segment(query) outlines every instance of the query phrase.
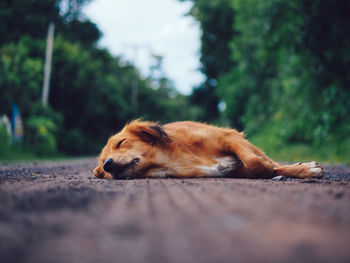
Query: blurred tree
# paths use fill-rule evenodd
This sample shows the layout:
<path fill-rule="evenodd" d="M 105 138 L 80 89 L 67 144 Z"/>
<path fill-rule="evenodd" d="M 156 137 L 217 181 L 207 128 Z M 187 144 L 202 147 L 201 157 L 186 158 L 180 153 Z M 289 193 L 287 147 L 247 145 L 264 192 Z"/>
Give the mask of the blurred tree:
<path fill-rule="evenodd" d="M 325 140 L 332 140 L 336 137 L 341 140 L 349 130 L 349 114 L 350 109 L 348 88 L 349 84 L 348 75 L 343 72 L 349 65 L 350 57 L 346 55 L 350 52 L 349 37 L 350 21 L 346 14 L 350 11 L 348 1 L 315 1 L 311 3 L 307 1 L 292 1 L 277 0 L 266 3 L 258 3 L 254 1 L 254 9 L 251 4 L 249 12 L 240 12 L 242 24 L 241 45 L 239 42 L 233 43 L 233 53 L 238 56 L 244 52 L 244 47 L 251 46 L 254 48 L 252 63 L 247 64 L 239 78 L 245 83 L 248 78 L 257 80 L 258 73 L 263 74 L 265 80 L 258 89 L 263 92 L 254 91 L 254 95 L 259 94 L 264 95 L 262 88 L 269 94 L 267 100 L 269 107 L 265 110 L 248 106 L 244 117 L 246 126 L 257 132 L 260 127 L 254 126 L 255 118 L 265 112 L 262 121 L 279 126 L 279 130 L 284 139 L 288 141 L 311 142 L 321 142 Z M 247 35 L 247 27 L 253 29 L 255 24 L 259 26 L 255 37 Z M 242 11 L 248 2 L 236 1 L 236 8 Z M 261 62 L 264 63 L 255 74 L 253 70 Z M 239 73 L 236 69 L 232 73 Z M 250 46 L 247 38 L 251 40 Z"/>
<path fill-rule="evenodd" d="M 97 41 L 101 35 L 101 33 L 98 29 L 95 24 L 91 22 L 82 15 L 82 7 L 92 1 L 90 0 L 47 0 L 43 1 L 37 0 L 2 0 L 0 3 L 0 46 L 5 43 L 18 40 L 25 35 L 31 36 L 32 38 L 39 39 L 46 39 L 47 27 L 52 20 L 56 25 L 56 31 L 67 36 L 70 40 L 92 43 Z"/>
<path fill-rule="evenodd" d="M 350 2 L 346 0 L 335 1 L 327 0 L 317 0 L 313 1 L 301 0 L 292 1 L 282 0 L 261 1 L 253 0 L 210 1 L 193 0 L 194 5 L 190 13 L 201 23 L 202 37 L 201 60 L 203 64 L 203 71 L 207 76 L 207 82 L 193 91 L 192 100 L 207 104 L 218 99 L 213 92 L 227 104 L 226 114 L 234 126 L 247 129 L 252 134 L 258 133 L 269 126 L 286 141 L 295 142 L 319 143 L 326 140 L 331 141 L 337 140 L 342 141 L 350 131 L 350 76 L 346 73 L 350 65 Z"/>
<path fill-rule="evenodd" d="M 150 68 L 150 75 L 146 83 L 141 85 L 140 94 L 140 108 L 141 112 L 145 113 L 145 118 L 157 121 L 168 122 L 192 119 L 196 117 L 196 107 L 189 104 L 188 97 L 180 94 L 175 88 L 173 82 L 167 78 L 163 68 L 163 57 L 159 55 L 153 55 L 154 63 Z M 146 86 L 151 86 L 151 90 Z"/>
<path fill-rule="evenodd" d="M 90 154 L 98 152 L 108 137 L 119 129 L 130 119 L 140 117 L 133 114 L 130 107 L 130 92 L 132 84 L 136 79 L 139 87 L 140 105 L 139 111 L 148 119 L 169 121 L 180 118 L 187 119 L 192 115 L 191 107 L 187 107 L 188 103 L 187 98 L 177 93 L 174 88 L 171 81 L 163 74 L 157 78 L 152 80 L 145 78 L 131 65 L 124 62 L 119 58 L 112 56 L 108 50 L 96 48 L 96 43 L 101 34 L 97 26 L 82 15 L 81 9 L 90 0 L 50 0 L 46 1 L 32 0 L 14 1 L 0 1 L 0 75 L 0 114 L 11 114 L 11 104 L 16 100 L 23 115 L 25 132 L 25 143 L 31 146 L 37 154 L 50 154 L 56 150 L 69 154 Z M 52 75 L 51 80 L 51 92 L 49 98 L 51 108 L 40 106 L 43 65 L 47 27 L 50 21 L 54 21 L 56 25 L 56 34 L 54 46 Z M 158 67 L 161 71 L 161 62 Z"/>
<path fill-rule="evenodd" d="M 87 46 L 91 46 L 97 43 L 97 41 L 101 38 L 102 34 L 95 24 L 88 20 L 82 21 L 78 20 L 74 20 L 64 25 L 62 32 L 66 39 L 74 42 L 78 42 L 87 47 Z M 58 33 L 60 29 L 61 28 L 58 28 Z"/>
<path fill-rule="evenodd" d="M 230 70 L 234 66 L 230 53 L 230 49 L 229 45 L 234 35 L 232 24 L 233 24 L 234 13 L 229 0 L 216 0 L 212 1 L 200 0 L 190 0 L 193 1 L 193 6 L 189 13 L 193 17 L 200 22 L 201 32 L 201 58 L 200 58 L 202 65 L 201 70 L 206 76 L 206 81 L 193 90 L 193 93 L 191 97 L 191 102 L 201 106 L 205 109 L 204 120 L 213 121 L 218 117 L 218 104 L 219 100 L 215 92 L 216 83 L 220 76 Z"/>
<path fill-rule="evenodd" d="M 18 40 L 25 35 L 28 35 L 34 38 L 44 39 L 46 35 L 48 25 L 50 21 L 59 21 L 59 9 L 58 4 L 60 3 L 56 0 L 39 1 L 37 0 L 2 0 L 0 3 L 0 45 L 9 42 Z"/>
<path fill-rule="evenodd" d="M 32 39 L 28 37 L 24 37 L 17 44 L 11 43 L 0 47 L 0 71 L 1 79 L 0 77 L 1 103 L 0 112 L 11 116 L 11 106 L 13 102 L 17 102 L 20 107 L 23 117 L 26 118 L 31 114 L 33 101 L 39 101 L 41 94 L 42 75 L 43 69 L 43 63 L 40 58 L 32 57 L 31 58 L 30 53 L 35 53 L 35 49 L 43 43 L 38 42 L 34 43 Z"/>
<path fill-rule="evenodd" d="M 267 119 L 272 115 L 271 97 L 271 80 L 273 80 L 276 74 L 275 55 L 264 50 L 265 45 L 266 31 L 269 30 L 268 20 L 269 8 L 274 5 L 273 3 L 253 0 L 246 1 L 232 1 L 232 7 L 235 11 L 235 19 L 232 25 L 237 33 L 235 38 L 230 42 L 232 60 L 236 61 L 235 66 L 230 69 L 230 71 L 222 75 L 218 82 L 216 93 L 227 103 L 227 114 L 231 121 L 232 125 L 241 129 L 246 128 L 251 132 L 257 131 L 266 124 Z"/>
<path fill-rule="evenodd" d="M 82 11 L 83 7 L 90 3 L 93 0 L 56 0 L 59 4 L 59 11 L 60 17 L 64 19 L 63 20 L 67 22 L 76 21 L 86 20 L 86 18 L 83 14 Z"/>

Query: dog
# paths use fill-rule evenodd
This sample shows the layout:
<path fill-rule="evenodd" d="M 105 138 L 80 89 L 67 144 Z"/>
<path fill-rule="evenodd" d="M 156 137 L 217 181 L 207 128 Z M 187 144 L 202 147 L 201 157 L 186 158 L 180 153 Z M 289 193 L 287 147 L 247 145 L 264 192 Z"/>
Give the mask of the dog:
<path fill-rule="evenodd" d="M 109 138 L 98 158 L 98 164 L 94 171 L 95 176 L 99 178 L 112 179 L 166 177 L 191 178 L 196 177 L 223 177 L 263 179 L 288 177 L 301 178 L 322 178 L 323 171 L 322 167 L 314 161 L 309 163 L 300 163 L 288 165 L 284 165 L 276 162 L 267 157 L 262 151 L 247 140 L 243 132 L 228 128 L 222 128 L 192 121 L 175 122 L 164 125 L 147 121 L 135 120 L 125 125 L 120 132 Z"/>

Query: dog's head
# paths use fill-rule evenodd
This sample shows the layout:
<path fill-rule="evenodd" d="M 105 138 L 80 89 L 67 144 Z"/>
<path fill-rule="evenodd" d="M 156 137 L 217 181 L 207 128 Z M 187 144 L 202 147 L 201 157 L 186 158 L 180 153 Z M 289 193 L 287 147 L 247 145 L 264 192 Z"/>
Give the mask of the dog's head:
<path fill-rule="evenodd" d="M 120 132 L 109 138 L 98 159 L 98 164 L 94 171 L 95 176 L 99 178 L 114 179 L 130 177 L 141 177 L 143 173 L 157 165 L 155 162 L 155 156 L 159 148 L 164 148 L 171 140 L 163 128 L 163 127 L 156 123 L 150 122 L 143 122 L 136 120 L 126 125 Z"/>

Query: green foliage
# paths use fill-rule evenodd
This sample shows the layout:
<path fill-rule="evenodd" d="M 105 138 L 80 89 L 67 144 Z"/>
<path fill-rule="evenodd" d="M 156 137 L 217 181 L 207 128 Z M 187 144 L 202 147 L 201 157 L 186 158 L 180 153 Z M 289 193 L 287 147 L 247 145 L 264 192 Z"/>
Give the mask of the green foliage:
<path fill-rule="evenodd" d="M 13 0 L 9 1 L 0 1 L 0 45 L 2 45 L 11 42 L 17 41 L 25 35 L 32 36 L 30 37 L 44 39 L 46 34 L 48 22 L 58 20 L 58 2 L 60 1 L 54 0 L 39 1 L 37 0 Z"/>
<path fill-rule="evenodd" d="M 70 38 L 74 38 L 75 41 L 87 41 L 91 43 L 97 40 L 101 34 L 95 25 L 88 20 L 80 21 L 82 14 L 82 7 L 91 1 L 89 0 L 12 0 L 0 1 L 0 45 L 20 40 L 23 36 L 30 36 L 35 39 L 46 40 L 47 27 L 50 22 L 55 22 L 56 30 L 65 34 Z M 90 34 L 86 31 L 91 30 Z"/>
<path fill-rule="evenodd" d="M 261 1 L 257 0 L 230 0 L 229 11 L 218 8 L 218 2 L 223 5 L 228 1 L 193 0 L 194 6 L 191 14 L 200 22 L 203 33 L 201 52 L 203 67 L 207 66 L 209 60 L 217 70 L 217 85 L 214 86 L 216 97 L 209 93 L 194 91 L 193 95 L 206 106 L 212 97 L 221 100 L 227 104 L 227 110 L 221 115 L 230 120 L 232 126 L 245 130 L 254 138 L 262 138 L 267 141 L 269 136 L 274 139 L 278 138 L 279 144 L 293 144 L 314 145 L 310 148 L 329 146 L 332 152 L 345 154 L 343 145 L 350 133 L 350 75 L 346 72 L 350 67 L 350 22 L 348 14 L 350 13 L 350 2 L 345 0 L 336 1 L 328 0 L 317 0 L 313 1 L 301 0 L 290 1 L 284 0 Z M 218 49 L 226 45 L 230 47 L 225 53 L 229 60 L 219 56 L 211 56 L 217 51 L 213 45 L 208 52 L 208 40 L 214 35 L 210 32 L 217 32 L 214 39 Z M 221 15 L 226 18 L 227 14 L 232 14 L 231 29 L 221 36 L 223 25 L 221 19 L 211 19 Z M 221 62 L 229 67 L 219 67 Z M 211 73 L 204 71 L 209 79 Z"/>
<path fill-rule="evenodd" d="M 201 71 L 206 75 L 206 79 L 204 83 L 195 88 L 191 96 L 190 100 L 192 104 L 203 106 L 203 115 L 200 119 L 204 121 L 215 121 L 219 116 L 218 108 L 217 107 L 219 100 L 215 91 L 217 81 L 221 75 L 229 71 L 234 65 L 230 55 L 230 43 L 232 40 L 234 31 L 232 26 L 234 14 L 234 12 L 228 0 L 216 0 L 212 1 L 198 0 L 193 0 L 194 4 L 189 13 L 191 15 L 200 22 L 202 34 L 201 35 L 201 55 L 200 59 L 202 63 Z"/>
<path fill-rule="evenodd" d="M 190 13 L 195 19 L 199 21 L 202 30 L 201 39 L 201 53 L 202 71 L 208 78 L 208 80 L 217 78 L 221 74 L 228 71 L 233 65 L 230 56 L 227 56 L 230 52 L 229 44 L 233 36 L 233 28 L 232 26 L 234 13 L 229 0 L 220 0 L 208 1 L 198 0 L 200 1 L 195 1 Z"/>
<path fill-rule="evenodd" d="M 178 94 L 171 83 L 164 74 L 157 78 L 144 78 L 133 65 L 127 64 L 118 57 L 112 56 L 108 50 L 97 48 L 96 43 L 101 34 L 97 26 L 82 15 L 81 10 L 91 0 L 53 0 L 47 1 L 31 0 L 0 2 L 0 114 L 11 115 L 11 106 L 13 102 L 17 103 L 24 121 L 24 145 L 11 146 L 6 158 L 12 158 L 10 152 L 24 152 L 29 149 L 39 156 L 51 155 L 56 151 L 71 155 L 85 155 L 98 153 L 108 137 L 122 127 L 129 120 L 140 117 L 167 122 L 195 117 L 198 113 L 198 108 L 189 106 L 187 97 Z M 55 35 L 49 99 L 49 108 L 40 105 L 41 98 L 47 27 L 52 20 L 55 24 Z M 139 98 L 138 112 L 134 112 L 131 106 L 131 89 L 136 84 L 138 88 Z M 159 62 L 154 68 L 162 73 L 161 60 L 159 56 Z"/>
<path fill-rule="evenodd" d="M 205 82 L 198 86 L 189 98 L 178 93 L 162 71 L 161 57 L 156 57 L 157 63 L 151 69 L 159 72 L 158 76 L 143 77 L 133 65 L 127 64 L 118 57 L 112 56 L 108 50 L 97 48 L 96 44 L 101 35 L 96 25 L 83 16 L 81 10 L 91 0 L 15 0 L 0 2 L 0 114 L 11 115 L 11 103 L 16 102 L 21 110 L 25 131 L 24 144 L 10 146 L 5 143 L 6 139 L 0 130 L 0 141 L 4 146 L 0 151 L 0 156 L 9 156 L 16 151 L 26 154 L 26 149 L 34 150 L 39 155 L 53 154 L 56 150 L 68 154 L 90 154 L 98 152 L 108 136 L 122 127 L 128 120 L 139 117 L 166 122 L 184 119 L 192 119 L 232 125 L 237 128 L 246 130 L 257 144 L 284 157 L 282 149 L 290 149 L 297 156 L 307 154 L 318 157 L 312 152 L 306 151 L 306 145 L 311 145 L 310 149 L 320 149 L 321 159 L 331 158 L 348 162 L 343 157 L 349 149 L 350 119 L 350 76 L 347 71 L 350 66 L 350 19 L 350 1 L 317 0 L 313 1 L 301 0 L 290 1 L 284 0 L 261 1 L 255 0 L 192 0 L 194 4 L 189 14 L 200 22 L 202 33 L 201 57 L 202 71 L 206 76 Z M 56 24 L 49 107 L 40 106 L 47 27 L 52 20 Z M 136 84 L 138 88 L 139 101 L 137 113 L 131 108 L 131 91 Z M 227 104 L 227 110 L 219 115 L 217 105 L 220 100 Z M 324 154 L 327 146 L 330 154 Z"/>
<path fill-rule="evenodd" d="M 49 102 L 52 107 L 63 115 L 64 120 L 62 129 L 61 129 L 58 143 L 61 150 L 72 154 L 96 152 L 97 149 L 113 130 L 119 128 L 127 118 L 128 112 L 123 93 L 123 86 L 118 77 L 120 74 L 120 66 L 110 55 L 104 56 L 106 54 L 96 52 L 92 53 L 89 49 L 85 48 L 78 43 L 72 43 L 65 40 L 61 37 L 56 37 L 53 59 L 52 82 Z M 76 141 L 76 145 L 72 145 L 72 138 L 78 138 L 82 137 Z"/>
<path fill-rule="evenodd" d="M 249 136 L 249 138 L 253 143 L 259 147 L 269 156 L 274 159 L 279 161 L 298 162 L 302 161 L 306 162 L 316 160 L 319 162 L 336 163 L 341 163 L 350 164 L 350 157 L 348 154 L 350 150 L 350 140 L 348 137 L 341 142 L 331 141 L 325 141 L 321 144 L 291 143 L 286 143 L 281 133 L 282 127 L 275 126 L 277 127 L 267 127 L 259 133 L 253 136 Z"/>
<path fill-rule="evenodd" d="M 16 44 L 11 43 L 0 47 L 0 73 L 2 77 L 0 79 L 1 101 L 1 112 L 10 115 L 11 105 L 13 102 L 17 102 L 25 117 L 30 116 L 32 102 L 40 99 L 43 67 L 42 59 L 38 58 L 30 57 L 30 53 L 36 48 L 36 46 L 42 44 L 39 42 L 33 42 L 29 37 L 24 37 Z M 32 41 L 31 46 L 27 44 L 27 43 Z"/>
<path fill-rule="evenodd" d="M 27 129 L 26 130 L 26 141 L 32 146 L 35 153 L 39 155 L 46 155 L 55 153 L 57 149 L 57 145 L 55 135 L 56 130 L 57 132 L 57 127 L 54 122 L 50 119 L 46 117 L 40 116 L 34 116 L 27 119 L 26 124 Z"/>
<path fill-rule="evenodd" d="M 10 152 L 10 146 L 11 138 L 9 137 L 5 126 L 0 124 L 0 146 L 1 144 L 0 151 L 0 159 L 3 155 L 4 157 L 9 150 Z"/>
<path fill-rule="evenodd" d="M 96 43 L 99 38 L 100 38 L 102 34 L 99 30 L 95 24 L 89 21 L 85 21 L 73 20 L 73 21 L 69 23 L 64 25 L 65 27 L 63 31 L 64 37 L 69 40 L 75 42 L 81 42 L 79 43 L 85 46 L 90 46 Z"/>
<path fill-rule="evenodd" d="M 39 103 L 33 103 L 32 106 L 31 116 L 25 120 L 24 126 L 25 128 L 24 141 L 24 145 L 28 148 L 30 148 L 33 152 L 39 156 L 45 156 L 55 154 L 57 151 L 57 136 L 58 132 L 63 120 L 62 115 L 49 107 L 40 105 Z"/>

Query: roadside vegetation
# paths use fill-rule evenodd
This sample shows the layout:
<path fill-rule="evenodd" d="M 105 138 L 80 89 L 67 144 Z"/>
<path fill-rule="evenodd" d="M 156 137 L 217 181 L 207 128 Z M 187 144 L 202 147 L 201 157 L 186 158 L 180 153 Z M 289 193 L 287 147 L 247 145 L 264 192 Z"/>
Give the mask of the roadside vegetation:
<path fill-rule="evenodd" d="M 0 144 L 5 146 L 0 152 L 0 159 L 40 157 L 45 158 L 58 155 L 89 155 L 96 154 L 109 136 L 118 130 L 129 120 L 140 117 L 147 119 L 162 121 L 174 121 L 180 119 L 191 119 L 199 109 L 189 105 L 187 97 L 178 93 L 172 83 L 162 72 L 161 58 L 156 58 L 152 66 L 153 72 L 158 71 L 157 76 L 142 76 L 136 67 L 119 57 L 113 56 L 108 50 L 97 47 L 97 43 L 102 34 L 94 23 L 82 15 L 82 7 L 90 2 L 89 0 L 50 0 L 46 1 L 32 0 L 0 2 L 0 82 L 0 115 L 5 114 L 10 117 L 13 103 L 17 103 L 23 121 L 24 135 L 23 142 L 10 146 L 5 130 L 1 131 Z M 43 106 L 41 100 L 47 28 L 52 20 L 55 24 L 55 32 L 49 106 Z M 137 111 L 131 107 L 132 102 L 131 91 L 133 85 L 137 85 L 139 101 Z"/>
<path fill-rule="evenodd" d="M 201 44 L 201 70 L 207 79 L 195 88 L 190 96 L 179 94 L 169 79 L 163 74 L 144 76 L 130 63 L 96 46 L 102 34 L 96 25 L 82 14 L 82 8 L 91 0 L 14 0 L 0 2 L 0 115 L 11 116 L 11 104 L 16 102 L 23 118 L 24 138 L 20 144 L 11 144 L 4 129 L 0 131 L 0 160 L 42 158 L 58 156 L 96 155 L 108 136 L 119 129 L 129 120 L 140 117 L 163 122 L 189 119 L 234 127 L 247 133 L 249 138 L 273 158 L 284 161 L 305 161 L 313 159 L 325 162 L 338 162 L 350 164 L 350 76 L 347 72 L 350 68 L 350 2 L 346 0 L 297 0 L 293 1 L 281 0 L 262 1 L 256 0 L 183 0 L 194 2 L 189 14 L 199 22 L 202 31 Z M 50 21 L 56 24 L 49 106 L 42 106 L 41 97 L 47 28 Z M 132 109 L 131 90 L 136 81 L 139 91 L 139 103 L 137 111 Z M 155 58 L 153 69 L 162 72 L 161 59 Z"/>
<path fill-rule="evenodd" d="M 350 67 L 350 2 L 346 0 L 335 1 L 329 0 L 296 0 L 292 1 L 284 0 L 261 1 L 257 0 L 217 0 L 213 1 L 193 0 L 194 5 L 189 14 L 199 21 L 202 31 L 201 61 L 203 71 L 207 77 L 206 81 L 194 90 L 190 100 L 198 105 L 208 103 L 202 118 L 238 128 L 246 131 L 250 139 L 263 149 L 272 157 L 279 160 L 296 161 L 314 159 L 324 161 L 350 163 L 350 76 L 347 71 Z M 226 111 L 220 112 L 217 106 L 219 102 L 226 104 Z"/>

